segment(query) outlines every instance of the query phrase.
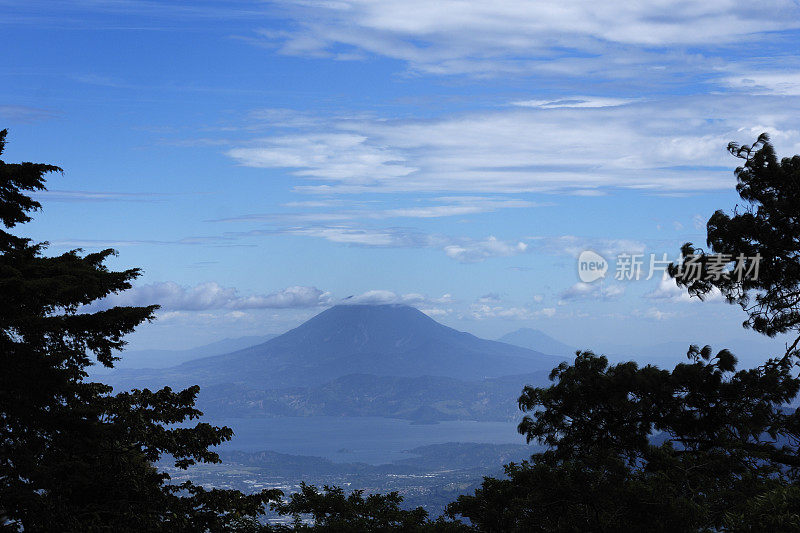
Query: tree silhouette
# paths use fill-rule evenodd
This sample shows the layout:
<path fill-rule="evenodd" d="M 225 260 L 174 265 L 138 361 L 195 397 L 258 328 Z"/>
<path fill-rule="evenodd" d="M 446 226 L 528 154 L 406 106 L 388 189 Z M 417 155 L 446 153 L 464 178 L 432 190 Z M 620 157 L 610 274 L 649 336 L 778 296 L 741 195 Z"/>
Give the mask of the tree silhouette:
<path fill-rule="evenodd" d="M 551 372 L 551 387 L 526 387 L 519 399 L 520 409 L 529 413 L 517 428 L 529 440 L 547 445 L 546 451 L 533 455 L 530 461 L 506 466 L 507 479 L 487 479 L 473 495 L 464 495 L 448 507 L 449 515 L 467 517 L 478 531 L 800 531 L 800 454 L 800 414 L 786 406 L 796 398 L 800 385 L 797 372 L 797 341 L 755 369 L 736 370 L 737 359 L 726 349 L 716 353 L 709 347 L 690 346 L 687 361 L 669 370 L 628 362 L 609 366 L 607 358 L 580 351 L 572 365 L 564 363 Z M 718 260 L 687 243 L 683 248 L 685 258 L 694 253 L 703 268 L 701 277 L 689 277 L 679 263 L 668 270 L 692 294 L 702 296 L 717 288 L 730 302 L 740 304 L 749 315 L 744 325 L 767 335 L 799 330 L 798 302 L 800 285 L 800 156 L 778 162 L 768 138 L 763 134 L 753 147 L 728 146 L 730 151 L 747 162 L 736 170 L 739 194 L 751 207 L 731 217 L 718 210 L 708 222 L 708 242 L 715 253 L 744 258 L 742 267 L 749 272 L 761 257 L 759 277 L 707 276 L 711 262 Z"/>
<path fill-rule="evenodd" d="M 6 530 L 43 531 L 191 531 L 222 530 L 239 519 L 263 512 L 264 504 L 280 494 L 269 490 L 252 496 L 225 490 L 207 490 L 189 483 L 170 485 L 169 476 L 158 471 L 152 464 L 166 454 L 182 469 L 196 462 L 219 462 L 218 456 L 207 448 L 232 438 L 232 430 L 198 422 L 194 427 L 173 427 L 178 423 L 198 418 L 202 413 L 193 407 L 199 387 L 176 392 L 168 388 L 153 392 L 145 389 L 113 395 L 111 387 L 86 381 L 86 368 L 95 360 L 110 368 L 117 358 L 112 354 L 126 345 L 123 337 L 140 324 L 152 319 L 157 306 L 114 308 L 87 313 L 84 306 L 102 297 L 128 289 L 141 270 L 111 271 L 103 263 L 116 252 L 110 249 L 88 254 L 76 249 L 57 256 L 46 256 L 47 243 L 36 243 L 5 231 L 31 220 L 29 213 L 42 207 L 29 193 L 45 190 L 45 174 L 62 171 L 53 165 L 26 163 L 0 163 L 0 232 L 0 445 L 0 522 Z M 7 130 L 0 131 L 0 156 L 5 145 Z"/>
<path fill-rule="evenodd" d="M 384 495 L 374 494 L 363 497 L 363 491 L 357 490 L 346 495 L 340 487 L 324 487 L 324 491 L 319 491 L 316 487 L 302 484 L 299 492 L 291 495 L 287 502 L 277 504 L 273 507 L 281 514 L 294 517 L 294 530 L 302 531 L 306 528 L 313 531 L 332 533 L 342 531 L 362 532 L 421 531 L 428 524 L 427 513 L 424 509 L 404 510 L 399 507 L 403 499 L 395 492 Z M 308 515 L 314 520 L 310 526 L 303 526 L 302 515 Z"/>
<path fill-rule="evenodd" d="M 734 209 L 732 217 L 721 210 L 716 211 L 707 222 L 707 244 L 716 255 L 723 255 L 733 260 L 739 257 L 752 258 L 759 257 L 757 275 L 741 276 L 704 276 L 699 279 L 680 269 L 680 265 L 671 265 L 669 270 L 679 285 L 686 287 L 690 294 L 702 297 L 715 289 L 720 290 L 729 303 L 739 304 L 746 312 L 749 318 L 742 325 L 771 337 L 781 333 L 793 332 L 798 337 L 787 349 L 787 354 L 797 347 L 800 336 L 800 207 L 800 154 L 779 161 L 767 134 L 761 134 L 753 145 L 744 147 L 731 142 L 727 147 L 731 154 L 744 160 L 744 164 L 736 169 L 737 191 L 746 205 Z M 707 268 L 711 256 L 704 251 L 693 247 L 692 243 L 686 243 L 682 248 L 683 256 L 696 255 L 701 265 Z M 745 260 L 745 270 L 756 267 Z"/>

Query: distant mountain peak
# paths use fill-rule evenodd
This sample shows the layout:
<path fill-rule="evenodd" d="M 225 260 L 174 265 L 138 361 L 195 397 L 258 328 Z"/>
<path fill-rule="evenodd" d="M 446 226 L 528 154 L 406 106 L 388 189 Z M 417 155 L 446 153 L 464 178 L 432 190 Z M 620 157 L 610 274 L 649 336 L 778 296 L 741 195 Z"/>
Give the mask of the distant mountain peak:
<path fill-rule="evenodd" d="M 270 342 L 275 345 L 293 345 L 299 347 L 324 343 L 331 345 L 349 346 L 351 350 L 383 353 L 409 349 L 411 346 L 426 342 L 430 337 L 454 330 L 438 323 L 414 307 L 401 304 L 340 304 L 323 311 L 298 327 Z"/>
<path fill-rule="evenodd" d="M 498 339 L 498 341 L 552 355 L 563 356 L 571 356 L 576 352 L 574 348 L 548 335 L 540 330 L 526 327 L 511 332 Z"/>
<path fill-rule="evenodd" d="M 438 323 L 427 315 L 415 308 L 404 304 L 338 304 L 323 311 L 297 328 L 312 327 L 317 327 L 321 324 L 328 323 L 338 323 L 348 326 L 366 322 L 372 325 L 388 322 L 392 322 L 399 327 L 417 324 L 423 324 L 431 326 L 446 327 Z"/>
<path fill-rule="evenodd" d="M 229 383 L 245 383 L 261 389 L 316 385 L 346 375 L 359 373 L 380 376 L 414 377 L 434 376 L 473 380 L 553 369 L 561 360 L 538 352 L 499 342 L 482 339 L 440 324 L 414 307 L 400 304 L 342 304 L 326 309 L 299 326 L 264 343 L 227 354 L 191 361 L 163 372 L 162 377 L 173 376 L 173 382 L 205 385 Z"/>

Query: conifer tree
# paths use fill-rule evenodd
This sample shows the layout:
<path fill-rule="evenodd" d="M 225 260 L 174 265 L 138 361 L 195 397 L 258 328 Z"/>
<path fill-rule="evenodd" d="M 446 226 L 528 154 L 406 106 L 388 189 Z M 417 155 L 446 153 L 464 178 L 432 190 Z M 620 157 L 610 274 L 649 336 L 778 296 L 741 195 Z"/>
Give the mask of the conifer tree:
<path fill-rule="evenodd" d="M 116 352 L 125 346 L 124 336 L 142 323 L 153 319 L 157 306 L 112 308 L 88 313 L 85 306 L 108 295 L 128 289 L 141 272 L 138 268 L 113 272 L 104 263 L 116 251 L 109 249 L 89 254 L 76 249 L 59 255 L 48 255 L 47 245 L 10 233 L 13 227 L 31 220 L 31 213 L 42 207 L 30 194 L 45 190 L 45 176 L 62 170 L 54 165 L 29 163 L 0 163 L 0 523 L 5 530 L 30 532 L 151 531 L 219 531 L 240 520 L 263 513 L 265 503 L 280 495 L 275 490 L 249 495 L 227 490 L 206 490 L 189 482 L 178 485 L 169 484 L 169 476 L 157 470 L 153 463 L 166 455 L 183 469 L 196 462 L 219 462 L 219 457 L 208 448 L 231 438 L 232 430 L 198 422 L 192 427 L 173 425 L 198 418 L 202 413 L 193 406 L 199 387 L 173 392 L 169 387 L 158 391 L 135 390 L 114 395 L 110 386 L 87 381 L 87 367 L 96 362 L 113 367 Z M 0 131 L 0 156 L 5 146 L 7 130 Z"/>
<path fill-rule="evenodd" d="M 605 357 L 581 351 L 572 364 L 563 363 L 551 373 L 551 387 L 526 387 L 519 399 L 520 408 L 528 413 L 517 428 L 527 439 L 547 446 L 524 463 L 506 465 L 506 479 L 487 478 L 475 494 L 462 496 L 448 507 L 449 515 L 467 517 L 475 530 L 498 532 L 562 531 L 691 532 L 716 531 L 800 531 L 800 415 L 794 407 L 800 385 L 797 369 L 799 357 L 797 339 L 779 353 L 764 354 L 766 362 L 756 368 L 737 370 L 737 360 L 730 351 L 690 346 L 687 360 L 670 370 L 630 362 L 610 365 Z M 683 263 L 671 265 L 669 271 L 692 295 L 703 296 L 717 289 L 732 303 L 739 304 L 749 315 L 744 325 L 764 334 L 790 333 L 800 338 L 800 155 L 778 161 L 768 137 L 763 134 L 753 146 L 728 145 L 732 154 L 746 161 L 736 171 L 737 189 L 746 206 L 730 215 L 718 210 L 708 222 L 708 253 L 688 243 L 681 248 L 686 262 L 691 255 L 701 268 L 690 271 Z M 712 263 L 723 264 L 724 275 L 710 268 Z M 734 272 L 738 260 L 743 275 Z"/>

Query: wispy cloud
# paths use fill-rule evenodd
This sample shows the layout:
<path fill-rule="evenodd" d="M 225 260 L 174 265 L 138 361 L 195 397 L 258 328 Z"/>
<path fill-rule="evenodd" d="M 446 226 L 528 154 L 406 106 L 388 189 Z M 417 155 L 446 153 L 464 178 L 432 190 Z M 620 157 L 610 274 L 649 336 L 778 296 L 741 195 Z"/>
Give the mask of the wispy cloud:
<path fill-rule="evenodd" d="M 466 241 L 461 243 L 448 245 L 443 248 L 447 256 L 464 263 L 479 262 L 491 257 L 506 257 L 523 253 L 528 249 L 528 245 L 523 242 L 510 243 L 502 241 L 493 236 L 490 236 L 485 239 Z"/>
<path fill-rule="evenodd" d="M 565 255 L 577 258 L 581 252 L 588 250 L 596 252 L 609 259 L 621 253 L 626 253 L 630 254 L 641 253 L 645 250 L 645 243 L 631 239 L 593 238 L 571 235 L 545 237 L 533 236 L 525 238 L 529 243 L 538 250 L 553 255 Z"/>
<path fill-rule="evenodd" d="M 50 190 L 36 192 L 33 196 L 39 200 L 50 202 L 116 202 L 120 201 L 127 202 L 151 202 L 165 199 L 177 195 L 173 195 L 162 193 L 130 193 L 124 192 L 90 191 Z"/>
<path fill-rule="evenodd" d="M 393 291 L 387 290 L 370 290 L 358 295 L 350 296 L 336 303 L 363 305 L 400 304 L 415 307 L 422 312 L 432 317 L 437 318 L 443 317 L 451 314 L 455 311 L 451 305 L 456 301 L 450 294 L 445 294 L 440 297 L 430 297 L 417 293 L 399 294 Z"/>
<path fill-rule="evenodd" d="M 475 303 L 470 306 L 468 317 L 477 320 L 483 320 L 495 318 L 519 320 L 530 320 L 544 317 L 549 318 L 556 315 L 556 308 L 547 307 L 536 309 L 532 309 L 526 306 L 509 306 L 493 305 L 485 303 Z"/>
<path fill-rule="evenodd" d="M 579 96 L 573 96 L 564 98 L 524 100 L 512 102 L 512 105 L 520 107 L 527 107 L 544 109 L 565 108 L 595 108 L 620 106 L 634 102 L 634 99 L 603 97 Z"/>
<path fill-rule="evenodd" d="M 327 222 L 364 219 L 377 219 L 414 218 L 421 219 L 471 215 L 494 212 L 504 209 L 516 209 L 552 206 L 553 202 L 535 202 L 516 198 L 468 196 L 451 196 L 432 199 L 426 202 L 417 201 L 415 205 L 382 209 L 369 208 L 353 209 L 339 209 L 325 212 L 311 211 L 287 213 L 273 213 L 251 214 L 212 220 L 212 222 L 282 222 L 286 223 L 299 222 Z M 291 202 L 285 206 L 310 209 L 322 207 L 338 207 L 344 203 L 331 200 Z"/>
<path fill-rule="evenodd" d="M 0 20 L 0 24 L 36 25 L 40 27 L 61 27 L 96 30 L 101 29 L 126 30 L 155 30 L 176 31 L 188 28 L 195 29 L 199 23 L 219 24 L 219 20 L 251 19 L 268 15 L 267 10 L 257 2 L 242 0 L 229 0 L 224 3 L 204 2 L 189 3 L 171 0 L 161 0 L 157 2 L 146 0 L 103 1 L 65 0 L 54 4 L 45 0 L 7 0 L 1 3 L 8 13 Z"/>
<path fill-rule="evenodd" d="M 800 96 L 800 69 L 791 70 L 787 69 L 768 71 L 763 70 L 747 71 L 734 75 L 730 75 L 723 78 L 723 82 L 730 87 L 749 94 L 760 95 L 769 95 Z"/>
<path fill-rule="evenodd" d="M 631 314 L 635 317 L 644 318 L 659 321 L 665 320 L 676 316 L 676 312 L 666 311 L 662 310 L 655 307 L 651 307 L 644 311 L 637 309 L 633 310 Z"/>
<path fill-rule="evenodd" d="M 685 302 L 719 302 L 725 300 L 719 290 L 715 288 L 701 300 L 699 297 L 692 297 L 686 289 L 679 287 L 674 279 L 664 274 L 661 279 L 657 288 L 650 292 L 644 295 L 644 298 L 674 303 Z"/>
<path fill-rule="evenodd" d="M 549 106 L 546 102 L 538 107 L 501 106 L 489 111 L 483 110 L 422 120 L 392 120 L 328 121 L 321 132 L 313 129 L 292 135 L 265 137 L 241 144 L 226 153 L 241 165 L 259 168 L 283 168 L 298 178 L 297 192 L 330 194 L 407 192 L 412 193 L 453 192 L 460 194 L 513 194 L 525 192 L 556 192 L 583 195 L 600 195 L 619 188 L 639 190 L 653 194 L 672 194 L 727 189 L 733 184 L 731 169 L 733 162 L 725 149 L 729 141 L 749 142 L 764 130 L 773 134 L 777 147 L 791 149 L 800 142 L 800 99 L 774 96 L 708 95 L 632 102 L 613 101 L 614 106 L 588 102 L 586 106 Z M 571 98 L 567 96 L 553 101 L 567 103 Z M 777 105 L 783 112 L 773 112 Z"/>
<path fill-rule="evenodd" d="M 250 146 L 234 148 L 226 152 L 231 158 L 246 166 L 261 168 L 299 168 L 294 173 L 299 176 L 335 181 L 345 181 L 354 185 L 370 185 L 406 176 L 418 169 L 403 164 L 403 156 L 394 151 L 368 142 L 368 137 L 352 133 L 319 134 L 299 135 L 260 139 L 252 142 Z"/>
<path fill-rule="evenodd" d="M 253 239 L 264 237 L 286 235 L 323 239 L 341 245 L 375 248 L 409 248 L 441 250 L 449 257 L 463 263 L 473 263 L 496 257 L 506 257 L 523 253 L 529 251 L 528 244 L 522 241 L 506 241 L 490 235 L 484 238 L 477 238 L 453 236 L 425 232 L 417 229 L 400 227 L 372 228 L 353 225 L 313 225 L 308 225 L 223 233 L 218 235 L 186 237 L 174 240 L 145 240 L 55 239 L 50 242 L 51 246 L 62 248 L 116 248 L 147 245 L 166 246 L 254 247 Z"/>
<path fill-rule="evenodd" d="M 35 107 L 19 105 L 0 105 L 0 118 L 11 121 L 25 123 L 51 119 L 60 114 L 51 110 Z"/>
<path fill-rule="evenodd" d="M 127 291 L 107 297 L 87 307 L 86 310 L 104 309 L 114 306 L 143 306 L 157 304 L 165 311 L 198 311 L 220 309 L 240 310 L 253 309 L 280 309 L 317 307 L 329 304 L 331 300 L 331 295 L 314 287 L 302 286 L 292 286 L 272 293 L 260 295 L 240 295 L 236 288 L 224 287 L 215 282 L 209 282 L 190 287 L 183 286 L 173 282 L 161 282 L 137 286 Z"/>
<path fill-rule="evenodd" d="M 622 296 L 625 292 L 625 288 L 619 284 L 613 285 L 605 285 L 598 283 L 588 283 L 578 282 L 560 294 L 560 304 L 573 301 L 585 301 L 589 300 L 596 301 L 607 301 L 616 299 Z"/>
<path fill-rule="evenodd" d="M 357 304 L 403 304 L 418 307 L 428 307 L 452 304 L 455 300 L 451 294 L 444 294 L 439 297 L 430 297 L 422 294 L 416 293 L 399 294 L 393 291 L 377 289 L 378 290 L 370 290 L 357 295 L 350 296 L 339 301 L 338 303 Z"/>
<path fill-rule="evenodd" d="M 296 235 L 321 238 L 335 243 L 370 247 L 414 248 L 439 247 L 444 246 L 447 241 L 445 237 L 432 235 L 409 228 L 385 228 L 379 229 L 344 226 L 311 226 L 307 227 L 297 227 L 265 232 L 266 233 Z M 258 230 L 249 233 L 257 233 Z"/>
<path fill-rule="evenodd" d="M 194 236 L 171 240 L 141 239 L 88 239 L 80 238 L 54 239 L 49 242 L 51 246 L 61 248 L 87 248 L 91 249 L 102 248 L 117 248 L 133 246 L 192 246 L 203 245 L 221 247 L 230 247 L 253 246 L 252 244 L 237 242 L 235 237 L 219 235 L 217 236 Z"/>
<path fill-rule="evenodd" d="M 741 0 L 698 2 L 627 2 L 620 0 L 590 3 L 575 1 L 546 4 L 531 1 L 503 0 L 484 2 L 402 0 L 347 0 L 328 2 L 310 0 L 301 2 L 283 2 L 288 16 L 295 24 L 286 29 L 261 31 L 262 38 L 286 54 L 345 59 L 356 59 L 372 54 L 405 61 L 412 70 L 435 74 L 478 74 L 561 70 L 604 61 L 617 77 L 615 70 L 627 66 L 629 75 L 638 67 L 636 59 L 655 50 L 693 46 L 714 49 L 720 45 L 751 39 L 757 34 L 800 27 L 798 5 L 788 0 L 767 1 L 753 11 L 752 5 Z"/>
<path fill-rule="evenodd" d="M 340 226 L 341 227 L 328 226 L 326 227 L 312 227 L 290 228 L 269 232 L 322 238 L 336 243 L 372 247 L 407 248 L 428 248 L 441 249 L 449 257 L 463 263 L 480 262 L 493 257 L 505 257 L 525 253 L 529 246 L 523 241 L 503 241 L 492 235 L 482 239 L 463 237 L 455 237 L 437 234 L 430 234 L 411 229 L 401 228 L 370 229 Z"/>

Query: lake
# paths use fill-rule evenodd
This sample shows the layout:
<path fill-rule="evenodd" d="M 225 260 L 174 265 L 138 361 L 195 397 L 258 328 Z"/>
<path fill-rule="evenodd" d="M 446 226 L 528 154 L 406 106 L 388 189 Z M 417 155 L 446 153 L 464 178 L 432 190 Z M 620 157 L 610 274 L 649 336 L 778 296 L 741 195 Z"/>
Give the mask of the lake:
<path fill-rule="evenodd" d="M 406 451 L 419 446 L 452 442 L 499 443 L 525 444 L 524 436 L 518 435 L 515 422 L 448 421 L 430 425 L 414 424 L 406 420 L 374 417 L 322 417 L 235 418 L 207 420 L 212 424 L 230 426 L 235 432 L 234 438 L 219 448 L 231 450 L 255 451 L 270 450 L 286 454 L 320 456 L 339 462 L 364 462 L 372 464 L 383 464 L 407 457 Z"/>

